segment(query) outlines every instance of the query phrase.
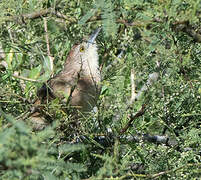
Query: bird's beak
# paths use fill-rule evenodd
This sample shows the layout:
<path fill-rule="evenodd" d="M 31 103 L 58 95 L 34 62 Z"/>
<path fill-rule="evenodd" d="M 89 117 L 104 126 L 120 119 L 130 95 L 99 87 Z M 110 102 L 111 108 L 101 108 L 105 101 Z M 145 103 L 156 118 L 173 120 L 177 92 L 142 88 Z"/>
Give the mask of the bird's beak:
<path fill-rule="evenodd" d="M 92 44 L 96 41 L 95 40 L 99 33 L 101 29 L 102 28 L 97 28 L 93 34 L 91 34 L 88 40 L 88 44 Z"/>

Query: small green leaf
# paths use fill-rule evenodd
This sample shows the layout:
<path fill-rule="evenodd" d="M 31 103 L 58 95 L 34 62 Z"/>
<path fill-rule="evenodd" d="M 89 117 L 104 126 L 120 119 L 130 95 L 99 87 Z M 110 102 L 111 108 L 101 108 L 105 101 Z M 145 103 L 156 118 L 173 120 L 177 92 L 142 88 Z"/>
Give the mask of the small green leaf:
<path fill-rule="evenodd" d="M 101 94 L 105 94 L 108 89 L 108 87 L 106 86 L 102 86 L 101 90 Z"/>
<path fill-rule="evenodd" d="M 52 174 L 48 172 L 49 173 L 46 173 L 42 176 L 44 176 L 44 180 L 56 180 L 57 178 Z"/>
<path fill-rule="evenodd" d="M 30 71 L 29 76 L 31 79 L 37 79 L 39 77 L 41 69 L 42 68 L 40 64 L 39 66 L 38 66 Z"/>

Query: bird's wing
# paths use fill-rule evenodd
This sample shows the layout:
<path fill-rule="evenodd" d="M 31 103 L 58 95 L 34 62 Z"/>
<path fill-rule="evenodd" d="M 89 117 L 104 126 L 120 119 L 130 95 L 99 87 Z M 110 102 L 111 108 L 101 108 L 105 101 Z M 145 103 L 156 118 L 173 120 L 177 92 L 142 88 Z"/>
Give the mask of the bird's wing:
<path fill-rule="evenodd" d="M 68 98 L 68 96 L 70 96 L 72 89 L 76 84 L 78 80 L 79 77 L 79 73 L 74 71 L 75 72 L 71 71 L 67 72 L 62 72 L 57 75 L 51 79 L 46 83 L 44 83 L 42 87 L 38 90 L 37 94 L 40 100 L 43 101 L 47 99 L 49 99 L 57 97 L 64 98 Z"/>

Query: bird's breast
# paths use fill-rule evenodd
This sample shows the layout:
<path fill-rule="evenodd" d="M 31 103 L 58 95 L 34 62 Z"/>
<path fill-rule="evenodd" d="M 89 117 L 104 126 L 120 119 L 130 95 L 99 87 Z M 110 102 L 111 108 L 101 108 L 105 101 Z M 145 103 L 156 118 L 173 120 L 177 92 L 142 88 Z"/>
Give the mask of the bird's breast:
<path fill-rule="evenodd" d="M 81 110 L 86 111 L 90 111 L 96 104 L 99 94 L 100 91 L 99 84 L 93 81 L 92 79 L 88 78 L 80 78 L 77 83 L 77 85 L 72 94 L 71 101 L 71 105 L 81 109 Z"/>

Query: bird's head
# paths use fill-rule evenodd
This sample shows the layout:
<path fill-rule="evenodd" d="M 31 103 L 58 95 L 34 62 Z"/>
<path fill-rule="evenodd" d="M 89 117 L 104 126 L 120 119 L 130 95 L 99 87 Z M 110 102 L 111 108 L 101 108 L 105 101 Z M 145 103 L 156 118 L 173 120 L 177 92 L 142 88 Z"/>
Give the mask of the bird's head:
<path fill-rule="evenodd" d="M 88 39 L 89 40 L 84 40 L 84 41 L 77 45 L 73 46 L 68 56 L 65 67 L 67 68 L 72 65 L 76 67 L 78 69 L 82 68 L 82 72 L 85 74 L 92 74 L 93 76 L 95 75 L 98 68 L 99 68 L 97 46 L 95 40 L 99 33 L 101 29 L 102 28 L 98 28 Z"/>

